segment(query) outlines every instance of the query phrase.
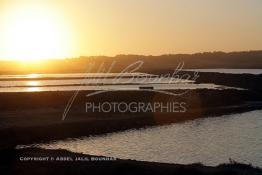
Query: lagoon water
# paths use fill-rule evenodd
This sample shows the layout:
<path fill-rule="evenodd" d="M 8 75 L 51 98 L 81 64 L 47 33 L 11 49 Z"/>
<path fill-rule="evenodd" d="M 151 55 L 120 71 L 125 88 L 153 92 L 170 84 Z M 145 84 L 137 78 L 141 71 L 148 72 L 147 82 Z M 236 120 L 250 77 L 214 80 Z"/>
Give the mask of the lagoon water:
<path fill-rule="evenodd" d="M 229 159 L 245 163 L 251 163 L 256 166 L 262 167 L 262 110 L 238 114 L 234 114 L 211 118 L 206 118 L 164 126 L 150 128 L 137 130 L 131 130 L 99 136 L 77 138 L 58 141 L 49 144 L 33 145 L 35 146 L 50 149 L 66 149 L 75 152 L 97 155 L 110 156 L 125 159 L 132 159 L 146 161 L 187 164 L 201 162 L 207 165 L 216 165 L 229 162 Z"/>

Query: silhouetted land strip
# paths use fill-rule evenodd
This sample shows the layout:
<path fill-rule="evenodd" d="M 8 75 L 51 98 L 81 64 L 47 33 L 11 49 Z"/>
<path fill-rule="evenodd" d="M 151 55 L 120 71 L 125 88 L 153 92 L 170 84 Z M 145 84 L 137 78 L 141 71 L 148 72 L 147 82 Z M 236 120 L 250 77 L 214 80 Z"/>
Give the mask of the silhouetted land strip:
<path fill-rule="evenodd" d="M 199 163 L 187 165 L 173 164 L 158 163 L 129 160 L 109 160 L 104 157 L 94 156 L 74 153 L 64 150 L 47 150 L 35 148 L 28 148 L 19 150 L 9 149 L 0 151 L 0 173 L 7 175 L 13 175 L 17 174 L 21 175 L 61 174 L 90 174 L 88 175 L 96 174 L 119 175 L 128 175 L 132 174 L 139 175 L 262 175 L 262 170 L 248 165 L 232 162 L 229 164 L 223 164 L 215 167 L 205 166 Z M 20 158 L 24 158 L 26 157 L 49 157 L 49 161 L 21 161 Z M 65 162 L 65 161 L 50 161 L 51 156 L 56 160 L 57 157 L 69 157 L 72 161 Z M 91 161 L 75 161 L 77 158 L 83 158 Z"/>

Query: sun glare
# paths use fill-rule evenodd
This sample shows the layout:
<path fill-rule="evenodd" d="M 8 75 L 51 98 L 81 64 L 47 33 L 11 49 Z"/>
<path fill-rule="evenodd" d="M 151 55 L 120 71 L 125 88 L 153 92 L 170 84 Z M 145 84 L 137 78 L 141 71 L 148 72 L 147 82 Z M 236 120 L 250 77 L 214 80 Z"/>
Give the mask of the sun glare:
<path fill-rule="evenodd" d="M 23 61 L 37 61 L 45 59 L 56 58 L 63 58 L 71 56 L 72 46 L 72 38 L 70 29 L 68 25 L 66 25 L 65 20 L 58 15 L 56 11 L 53 11 L 47 7 L 38 5 L 24 5 L 26 6 L 17 5 L 17 7 L 10 8 L 5 14 L 4 26 L 4 54 L 7 59 L 13 59 Z"/>
<path fill-rule="evenodd" d="M 28 81 L 27 84 L 29 86 L 37 86 L 41 84 L 37 81 Z"/>

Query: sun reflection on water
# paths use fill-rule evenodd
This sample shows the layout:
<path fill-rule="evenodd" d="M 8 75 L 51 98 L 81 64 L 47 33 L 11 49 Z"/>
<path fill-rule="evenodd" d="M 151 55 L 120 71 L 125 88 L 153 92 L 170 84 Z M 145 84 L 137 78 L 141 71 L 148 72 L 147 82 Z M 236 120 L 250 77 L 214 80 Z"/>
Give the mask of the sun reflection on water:
<path fill-rule="evenodd" d="M 28 81 L 27 84 L 29 86 L 39 86 L 40 84 L 40 82 L 38 81 Z"/>
<path fill-rule="evenodd" d="M 37 92 L 41 91 L 41 88 L 37 87 L 29 87 L 31 88 L 26 88 L 26 91 L 29 92 Z"/>

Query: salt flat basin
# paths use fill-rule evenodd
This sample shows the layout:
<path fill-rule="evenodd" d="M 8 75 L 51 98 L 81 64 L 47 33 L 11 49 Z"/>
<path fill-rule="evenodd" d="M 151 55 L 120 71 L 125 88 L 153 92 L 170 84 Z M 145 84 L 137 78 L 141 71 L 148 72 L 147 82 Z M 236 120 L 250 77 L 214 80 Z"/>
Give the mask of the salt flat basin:
<path fill-rule="evenodd" d="M 189 83 L 193 81 L 179 79 L 161 78 L 156 78 L 138 77 L 136 78 L 105 78 L 81 79 L 70 79 L 60 80 L 62 79 L 56 80 L 39 80 L 19 81 L 14 80 L 10 81 L 0 81 L 0 87 L 21 87 L 52 86 L 63 86 L 70 85 L 74 86 L 81 85 L 114 85 L 127 84 L 125 85 L 134 84 L 172 84 L 185 83 Z"/>
<path fill-rule="evenodd" d="M 140 89 L 140 85 L 102 85 L 98 86 L 98 85 L 94 86 L 90 86 L 86 85 L 88 86 L 59 86 L 33 87 L 4 87 L 0 88 L 0 92 L 33 92 L 54 91 L 81 91 L 85 90 L 96 91 L 111 91 L 111 90 L 115 91 L 119 91 L 124 90 L 122 91 L 135 90 L 142 90 L 144 89 Z M 154 84 L 152 90 L 184 90 L 205 89 L 214 89 L 218 90 L 229 89 L 243 90 L 245 89 L 231 87 L 223 86 L 212 84 L 197 84 L 186 83 L 182 84 Z"/>
<path fill-rule="evenodd" d="M 150 86 L 152 90 L 165 90 L 188 89 L 236 89 L 236 88 L 221 86 L 213 84 L 194 84 L 194 80 L 188 80 L 170 77 L 162 77 L 161 75 L 157 75 L 141 73 L 126 73 L 122 74 L 116 73 L 90 73 L 86 74 L 40 74 L 18 75 L 0 75 L 0 92 L 27 92 L 50 91 L 64 91 L 87 90 L 138 90 L 145 86 Z M 42 79 L 44 78 L 53 78 L 51 79 Z"/>
<path fill-rule="evenodd" d="M 86 137 L 62 140 L 46 144 L 29 145 L 29 147 L 37 147 L 48 149 L 65 149 L 75 152 L 96 155 L 100 155 L 120 158 L 125 159 L 130 159 L 146 161 L 173 163 L 187 164 L 199 162 L 209 165 L 216 165 L 228 162 L 230 158 L 243 163 L 252 163 L 252 165 L 262 167 L 262 122 L 261 118 L 262 114 L 262 109 L 257 111 L 247 112 L 239 114 L 226 115 L 214 118 L 206 118 L 198 119 L 182 123 L 176 123 L 171 125 L 135 130 L 131 130 L 103 135 L 102 136 Z M 16 148 L 28 147 L 22 145 Z"/>

